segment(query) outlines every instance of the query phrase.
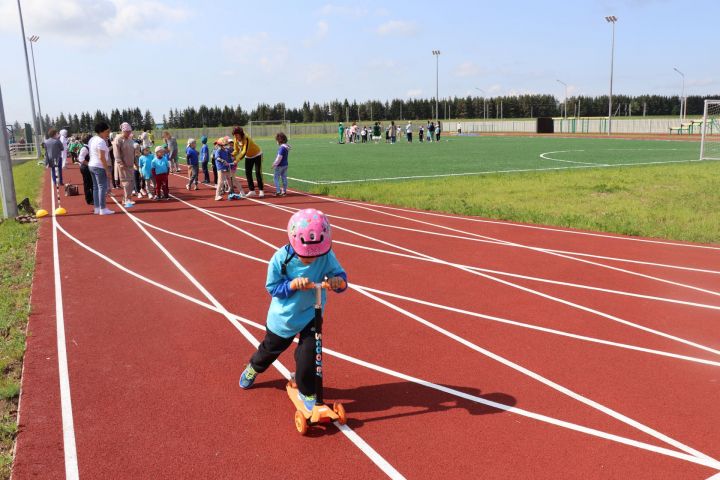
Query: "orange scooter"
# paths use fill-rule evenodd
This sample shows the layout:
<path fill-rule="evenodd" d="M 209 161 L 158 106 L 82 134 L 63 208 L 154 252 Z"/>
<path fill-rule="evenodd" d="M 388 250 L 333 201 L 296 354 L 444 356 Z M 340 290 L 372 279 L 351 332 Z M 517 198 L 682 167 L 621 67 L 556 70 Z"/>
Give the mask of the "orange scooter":
<path fill-rule="evenodd" d="M 323 394 L 322 342 L 322 288 L 329 289 L 328 282 L 313 285 L 316 295 L 315 312 L 313 329 L 315 341 L 315 361 L 316 369 L 315 374 L 316 402 L 312 410 L 308 412 L 299 398 L 297 385 L 293 376 L 287 384 L 286 389 L 291 400 L 297 408 L 294 418 L 296 429 L 300 434 L 305 435 L 311 425 L 336 421 L 342 425 L 346 424 L 346 417 L 345 410 L 342 404 L 338 402 L 333 403 L 332 408 L 324 403 Z"/>

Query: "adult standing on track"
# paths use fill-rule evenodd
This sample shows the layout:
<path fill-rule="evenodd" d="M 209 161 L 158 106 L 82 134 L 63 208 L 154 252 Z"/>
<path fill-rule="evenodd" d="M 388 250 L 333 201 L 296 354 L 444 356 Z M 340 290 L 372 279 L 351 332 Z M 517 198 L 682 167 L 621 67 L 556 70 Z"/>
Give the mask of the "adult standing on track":
<path fill-rule="evenodd" d="M 170 162 L 170 169 L 171 173 L 176 173 L 180 172 L 177 159 L 178 157 L 178 147 L 177 140 L 173 137 L 169 131 L 165 131 L 162 135 L 167 145 L 167 152 L 168 158 Z"/>
<path fill-rule="evenodd" d="M 60 137 L 59 139 L 63 146 L 63 149 L 61 154 L 62 160 L 61 168 L 63 169 L 66 168 L 67 155 L 68 151 L 68 139 L 67 137 L 68 133 L 66 129 L 62 129 L 59 133 Z"/>
<path fill-rule="evenodd" d="M 78 157 L 80 171 L 83 179 L 84 192 L 86 203 L 89 205 L 94 205 L 92 173 L 91 175 L 88 164 L 90 159 L 89 150 L 89 142 L 93 138 L 89 135 L 82 138 L 82 146 L 79 152 Z"/>
<path fill-rule="evenodd" d="M 114 214 L 115 212 L 106 208 L 106 194 L 108 187 L 107 171 L 108 167 L 109 151 L 107 140 L 110 133 L 110 128 L 108 124 L 104 122 L 99 122 L 95 127 L 96 136 L 92 137 L 88 145 L 90 158 L 88 163 L 88 167 L 92 176 L 94 212 L 95 214 L 104 215 Z"/>
<path fill-rule="evenodd" d="M 134 204 L 132 197 L 135 163 L 135 144 L 132 135 L 132 128 L 128 122 L 121 123 L 121 133 L 114 138 L 113 145 L 113 149 L 115 160 L 115 173 L 121 184 L 123 189 L 123 203 L 126 208 L 131 208 Z"/>
<path fill-rule="evenodd" d="M 245 172 L 249 191 L 246 195 L 250 197 L 255 195 L 255 186 L 252 173 L 254 166 L 259 191 L 257 196 L 264 197 L 264 186 L 262 174 L 262 151 L 258 145 L 252 140 L 250 136 L 246 135 L 242 127 L 235 127 L 233 130 L 233 150 L 232 155 L 235 162 L 237 163 L 244 158 L 245 160 Z"/>
<path fill-rule="evenodd" d="M 47 132 L 47 139 L 42 143 L 45 148 L 45 166 L 51 169 L 51 177 L 54 185 L 63 185 L 62 170 L 62 153 L 64 148 L 57 132 L 53 127 Z"/>

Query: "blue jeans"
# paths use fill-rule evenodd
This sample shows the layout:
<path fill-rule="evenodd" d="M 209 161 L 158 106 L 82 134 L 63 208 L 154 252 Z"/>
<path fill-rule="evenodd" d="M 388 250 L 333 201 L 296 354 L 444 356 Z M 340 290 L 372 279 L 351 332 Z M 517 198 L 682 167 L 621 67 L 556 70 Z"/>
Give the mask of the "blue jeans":
<path fill-rule="evenodd" d="M 106 194 L 108 185 L 107 174 L 105 169 L 101 167 L 89 167 L 92 178 L 93 188 L 93 199 L 94 207 L 98 209 L 106 209 Z"/>
<path fill-rule="evenodd" d="M 284 166 L 279 166 L 275 168 L 274 175 L 273 180 L 274 178 L 274 184 L 277 191 L 287 191 L 287 172 L 288 166 L 286 165 Z M 281 180 L 282 181 L 283 189 L 280 188 Z"/>
<path fill-rule="evenodd" d="M 58 166 L 56 167 L 50 167 L 53 184 L 58 185 L 63 185 L 62 168 L 59 164 Z M 61 162 L 60 158 L 56 162 L 58 163 L 62 163 Z M 56 173 L 56 168 L 58 172 Z"/>

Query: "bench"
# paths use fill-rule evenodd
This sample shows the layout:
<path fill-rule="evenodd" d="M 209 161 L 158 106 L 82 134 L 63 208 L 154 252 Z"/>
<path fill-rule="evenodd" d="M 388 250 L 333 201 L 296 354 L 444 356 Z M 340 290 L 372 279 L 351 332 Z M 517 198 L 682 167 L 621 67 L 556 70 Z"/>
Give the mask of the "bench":
<path fill-rule="evenodd" d="M 674 133 L 672 132 L 677 132 L 678 134 L 682 134 L 682 132 L 693 133 L 691 132 L 692 128 L 692 124 L 690 123 L 683 123 L 679 126 L 673 127 L 669 127 L 670 134 Z"/>

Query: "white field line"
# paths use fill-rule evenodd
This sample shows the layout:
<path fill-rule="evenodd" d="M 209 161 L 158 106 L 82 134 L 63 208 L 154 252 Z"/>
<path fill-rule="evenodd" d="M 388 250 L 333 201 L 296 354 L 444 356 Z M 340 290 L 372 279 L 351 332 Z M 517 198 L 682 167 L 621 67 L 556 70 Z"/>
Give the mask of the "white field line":
<path fill-rule="evenodd" d="M 141 223 L 137 221 L 134 215 L 129 213 L 113 196 L 113 199 L 118 206 L 176 267 L 218 310 L 230 323 L 234 325 L 256 349 L 260 342 L 239 322 L 225 308 L 175 257 L 149 232 L 145 228 Z M 333 422 L 348 439 L 359 449 L 379 468 L 392 479 L 401 479 L 405 478 L 368 444 L 348 427 L 340 428 L 339 422 Z M 286 379 L 290 380 L 290 371 L 277 359 L 273 365 Z"/>
<path fill-rule="evenodd" d="M 705 480 L 720 480 L 720 472 L 712 476 Z"/>
<path fill-rule="evenodd" d="M 402 313 L 412 319 L 436 331 L 453 339 L 466 346 L 546 385 L 553 389 L 602 412 L 628 425 L 638 429 L 652 436 L 692 455 L 712 461 L 717 461 L 710 457 L 692 448 L 603 405 L 579 394 L 494 353 L 482 348 L 409 312 L 354 285 L 350 284 L 350 288 L 392 309 Z M 287 208 L 257 200 L 257 203 L 288 212 Z M 364 235 L 341 227 L 334 227 L 368 238 Z M 379 243 L 388 243 L 378 239 Z M 397 248 L 407 250 L 402 247 L 394 246 Z M 200 211 L 200 207 L 192 206 Z M 480 275 L 486 276 L 478 272 L 474 272 Z M 498 280 L 504 283 L 510 283 L 504 281 Z"/>
<path fill-rule="evenodd" d="M 337 200 L 330 200 L 331 202 L 346 205 L 384 215 L 414 222 L 478 238 L 500 242 L 509 246 L 538 252 L 590 265 L 652 280 L 717 296 L 720 296 L 720 292 L 715 291 L 662 278 L 588 260 L 567 255 L 544 249 L 473 233 L 413 218 L 387 212 L 369 207 Z M 315 198 L 323 198 L 312 195 L 308 196 Z"/>
<path fill-rule="evenodd" d="M 56 215 L 52 213 L 52 226 L 54 284 L 56 312 L 56 327 L 60 394 L 65 472 L 67 479 L 75 480 L 79 478 L 79 473 L 72 407 L 72 402 L 70 385 L 64 319 L 64 314 L 61 277 L 60 272 L 59 249 L 57 231 L 59 227 Z M 52 212 L 56 211 L 55 192 L 51 181 L 50 184 L 50 196 L 52 200 Z"/>
<path fill-rule="evenodd" d="M 540 153 L 539 157 L 545 160 L 560 162 L 575 164 L 585 165 L 606 166 L 610 166 L 607 164 L 598 164 L 590 162 L 583 162 L 567 160 L 557 159 L 548 156 L 548 155 L 558 153 L 579 152 L 583 152 L 586 150 L 563 150 L 559 151 L 555 151 Z"/>
<path fill-rule="evenodd" d="M 624 325 L 650 333 L 709 352 L 720 355 L 720 351 L 652 328 L 643 326 L 621 318 L 557 297 L 514 283 L 495 277 L 491 275 L 455 264 L 375 238 L 354 231 L 343 227 L 334 226 L 333 229 L 345 231 L 370 240 L 425 258 L 429 261 L 461 270 L 523 291 L 599 316 Z M 183 201 L 192 208 L 196 209 L 237 230 L 247 234 L 244 230 L 223 220 L 214 212 Z M 250 199 L 254 202 L 287 212 L 294 212 L 292 208 L 284 207 L 258 200 Z"/>
<path fill-rule="evenodd" d="M 370 298 L 392 309 L 461 344 L 533 379 L 588 406 L 606 414 L 655 438 L 694 456 L 720 464 L 717 460 L 635 420 L 552 381 L 545 377 L 486 349 L 479 346 L 402 308 L 367 291 L 357 286 L 349 285 L 349 287 Z"/>
<path fill-rule="evenodd" d="M 720 250 L 720 247 L 706 245 L 676 242 L 661 240 L 656 240 L 591 232 L 534 225 L 505 221 L 483 219 L 481 218 L 446 214 L 441 213 L 396 207 L 373 203 L 344 200 L 345 203 L 369 206 L 376 208 L 426 216 L 430 216 L 471 222 L 530 229 L 554 232 L 575 235 L 587 236 L 603 238 L 614 240 L 626 241 L 665 245 L 675 247 L 682 247 L 713 250 Z M 289 189 L 290 192 L 303 195 L 310 195 L 305 192 Z M 332 197 L 324 197 L 327 199 L 342 200 Z"/>
<path fill-rule="evenodd" d="M 334 239 L 334 243 L 360 249 L 422 261 L 470 269 L 478 271 L 534 281 L 602 292 L 645 299 L 710 309 L 720 310 L 720 306 L 680 300 L 664 297 L 660 297 L 585 285 L 559 281 L 540 277 L 529 276 L 467 265 L 427 258 L 415 255 L 407 254 L 369 247 Z M 193 208 L 199 208 L 216 216 L 251 225 L 285 233 L 286 229 L 256 222 L 210 210 L 206 210 L 195 206 L 183 199 L 173 196 L 177 200 Z M 449 236 L 466 239 L 472 241 L 491 243 L 502 245 L 506 245 L 505 243 L 467 237 L 463 237 L 396 226 L 331 215 L 332 218 L 339 218 L 357 222 L 415 231 L 438 235 Z"/>
<path fill-rule="evenodd" d="M 575 339 L 621 348 L 637 351 L 714 366 L 720 366 L 720 362 L 663 351 L 610 341 L 571 333 L 559 330 L 547 328 L 489 315 L 469 311 L 401 295 L 365 286 L 357 285 L 365 290 L 374 293 L 453 312 L 497 322 Z M 197 243 L 235 255 L 267 265 L 268 261 L 245 253 L 192 237 L 167 230 L 149 223 L 136 216 L 139 222 L 148 227 L 172 236 Z"/>
<path fill-rule="evenodd" d="M 439 391 L 480 404 L 526 417 L 542 422 L 612 441 L 712 468 L 720 469 L 720 463 L 712 462 L 683 453 L 630 439 L 591 428 L 568 422 L 489 400 L 454 389 L 401 373 L 333 350 L 325 347 L 323 351 L 329 355 L 368 369 Z M 59 226 L 60 231 L 68 238 L 79 246 L 122 271 L 133 277 L 209 310 L 219 313 L 224 313 L 215 306 L 211 304 L 187 295 L 137 273 L 120 264 L 77 239 Z M 258 323 L 237 315 L 231 314 L 234 319 L 264 332 L 265 327 Z"/>

